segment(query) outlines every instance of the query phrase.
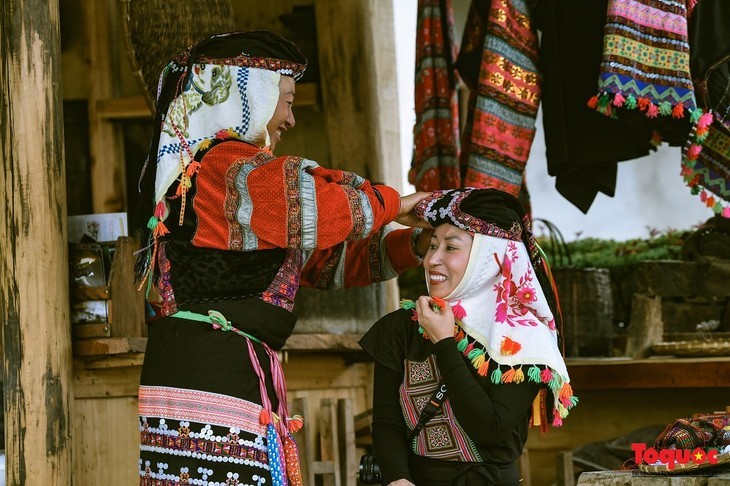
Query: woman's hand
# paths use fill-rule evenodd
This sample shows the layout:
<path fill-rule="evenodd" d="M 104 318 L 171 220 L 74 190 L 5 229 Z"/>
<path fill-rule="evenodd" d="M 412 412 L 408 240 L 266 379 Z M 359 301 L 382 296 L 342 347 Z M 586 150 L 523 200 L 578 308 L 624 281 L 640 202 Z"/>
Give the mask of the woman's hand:
<path fill-rule="evenodd" d="M 433 344 L 444 339 L 454 336 L 454 330 L 455 320 L 450 306 L 448 302 L 444 301 L 441 310 L 435 311 L 432 307 L 432 299 L 428 296 L 421 296 L 416 302 L 416 310 L 419 324 L 424 328 Z"/>
<path fill-rule="evenodd" d="M 399 479 L 397 480 L 389 483 L 388 486 L 415 486 L 415 484 L 405 479 Z"/>
<path fill-rule="evenodd" d="M 395 220 L 396 222 L 405 226 L 428 228 L 432 227 L 426 222 L 418 218 L 413 211 L 416 206 L 422 199 L 431 194 L 428 192 L 417 192 L 400 198 L 400 209 L 398 215 Z"/>

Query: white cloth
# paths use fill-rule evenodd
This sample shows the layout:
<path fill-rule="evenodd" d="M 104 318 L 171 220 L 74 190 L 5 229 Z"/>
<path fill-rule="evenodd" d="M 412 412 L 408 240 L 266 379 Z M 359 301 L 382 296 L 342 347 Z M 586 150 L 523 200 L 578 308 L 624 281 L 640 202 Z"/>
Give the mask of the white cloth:
<path fill-rule="evenodd" d="M 536 276 L 524 243 L 475 233 L 473 237 L 472 247 L 464 276 L 455 289 L 445 298 L 457 315 L 462 314 L 457 307 L 462 307 L 464 315 L 458 319 L 463 330 L 485 347 L 490 357 L 499 364 L 515 367 L 521 365 L 546 365 L 559 374 L 562 382 L 569 382 L 566 365 L 558 346 L 558 340 L 553 316 Z M 519 350 L 510 342 L 502 349 L 506 338 L 519 345 Z"/>
<path fill-rule="evenodd" d="M 220 131 L 227 131 L 229 137 L 245 141 L 263 148 L 269 145 L 270 141 L 266 126 L 274 114 L 279 98 L 279 82 L 281 74 L 265 69 L 221 65 L 193 64 L 193 74 L 190 81 L 184 89 L 170 104 L 168 111 L 164 116 L 157 154 L 155 189 L 155 203 L 163 202 L 165 194 L 187 166 L 200 146 L 213 140 Z"/>

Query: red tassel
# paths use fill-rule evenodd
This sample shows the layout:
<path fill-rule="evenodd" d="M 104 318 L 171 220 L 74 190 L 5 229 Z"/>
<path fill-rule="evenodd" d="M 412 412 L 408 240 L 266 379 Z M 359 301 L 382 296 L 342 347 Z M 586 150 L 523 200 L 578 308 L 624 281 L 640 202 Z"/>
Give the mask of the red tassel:
<path fill-rule="evenodd" d="M 261 413 L 260 414 L 260 423 L 264 425 L 268 425 L 268 424 L 272 423 L 271 415 L 270 411 L 266 409 L 262 409 Z"/>
<path fill-rule="evenodd" d="M 288 424 L 288 428 L 291 433 L 295 433 L 302 429 L 303 425 L 304 425 L 302 416 L 297 415 L 295 415 L 289 419 Z"/>
<path fill-rule="evenodd" d="M 589 99 L 587 103 L 587 106 L 592 109 L 596 109 L 598 102 L 598 96 L 595 96 L 595 95 Z"/>
<path fill-rule="evenodd" d="M 501 344 L 501 355 L 513 355 L 520 351 L 522 347 L 521 344 L 505 336 Z"/>
<path fill-rule="evenodd" d="M 197 173 L 201 165 L 200 162 L 193 160 L 187 167 L 186 172 L 186 176 L 191 177 Z"/>
<path fill-rule="evenodd" d="M 672 116 L 675 118 L 683 118 L 684 116 L 684 107 L 682 103 L 675 105 L 672 111 Z"/>
<path fill-rule="evenodd" d="M 651 105 L 651 101 L 647 98 L 643 97 L 638 99 L 638 106 L 641 111 L 646 111 L 649 107 Z"/>
<path fill-rule="evenodd" d="M 656 118 L 659 114 L 659 109 L 656 104 L 650 103 L 647 110 L 646 116 L 649 118 Z"/>

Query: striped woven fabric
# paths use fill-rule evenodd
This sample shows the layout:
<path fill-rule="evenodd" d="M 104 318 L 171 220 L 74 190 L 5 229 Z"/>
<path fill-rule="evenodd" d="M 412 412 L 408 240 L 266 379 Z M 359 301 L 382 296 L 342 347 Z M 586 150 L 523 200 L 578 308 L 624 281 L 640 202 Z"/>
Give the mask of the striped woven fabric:
<path fill-rule="evenodd" d="M 687 8 L 684 1 L 668 0 L 609 0 L 604 39 L 604 54 L 598 83 L 599 95 L 595 108 L 609 116 L 615 108 L 638 109 L 645 112 L 647 118 L 655 118 L 660 115 L 682 118 L 686 111 L 693 112 L 697 107 L 690 71 L 687 31 Z"/>
<path fill-rule="evenodd" d="M 537 60 L 538 39 L 529 15 L 527 6 L 523 0 L 495 0 L 485 9 L 481 0 L 475 0 L 470 10 L 460 56 L 468 56 L 463 46 L 476 44 L 473 37 L 475 32 L 484 34 L 484 38 L 476 90 L 472 87 L 469 115 L 463 141 L 461 164 L 466 168 L 463 187 L 496 188 L 517 196 L 523 181 L 523 175 L 535 131 L 535 121 L 541 96 Z M 487 14 L 481 19 L 477 18 L 483 13 Z"/>
<path fill-rule="evenodd" d="M 416 47 L 415 99 L 416 123 L 414 129 L 414 150 L 409 180 L 418 190 L 427 191 L 460 187 L 461 181 L 458 163 L 458 111 L 455 90 L 456 83 L 454 70 L 455 46 L 453 40 L 453 19 L 451 0 L 419 0 Z"/>

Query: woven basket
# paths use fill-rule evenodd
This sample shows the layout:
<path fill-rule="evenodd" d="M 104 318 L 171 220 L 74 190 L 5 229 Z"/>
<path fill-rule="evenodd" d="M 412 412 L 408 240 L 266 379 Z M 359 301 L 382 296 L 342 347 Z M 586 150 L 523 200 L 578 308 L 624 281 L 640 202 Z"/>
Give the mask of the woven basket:
<path fill-rule="evenodd" d="M 207 0 L 203 2 L 184 0 L 122 0 L 124 17 L 124 34 L 127 53 L 135 76 L 142 87 L 148 105 L 154 111 L 159 75 L 167 63 L 180 52 L 199 41 L 213 34 L 233 31 L 235 27 L 233 8 L 230 0 Z"/>
<path fill-rule="evenodd" d="M 704 462 L 700 464 L 696 464 L 691 461 L 686 464 L 675 464 L 673 469 L 670 471 L 666 465 L 654 465 L 640 464 L 639 468 L 642 472 L 650 474 L 676 474 L 685 473 L 693 471 L 709 469 L 710 468 L 719 467 L 723 465 L 730 464 L 730 453 L 717 454 L 717 464 L 711 464 Z"/>
<path fill-rule="evenodd" d="M 716 339 L 708 341 L 683 341 L 665 342 L 654 344 L 652 348 L 655 354 L 660 355 L 693 356 L 730 356 L 730 339 Z"/>

